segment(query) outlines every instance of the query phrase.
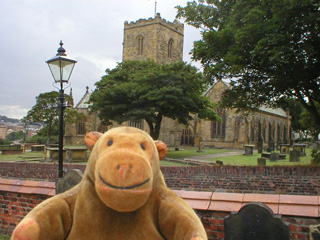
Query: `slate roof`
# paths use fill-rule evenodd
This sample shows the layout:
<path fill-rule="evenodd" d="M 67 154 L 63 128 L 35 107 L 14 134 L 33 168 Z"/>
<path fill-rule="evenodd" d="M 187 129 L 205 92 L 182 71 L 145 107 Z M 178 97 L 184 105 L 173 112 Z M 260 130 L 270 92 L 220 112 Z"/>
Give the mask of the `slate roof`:
<path fill-rule="evenodd" d="M 90 108 L 88 107 L 92 105 L 90 103 L 89 105 L 89 100 L 91 93 L 89 91 L 89 87 L 86 87 L 86 92 L 79 102 L 76 106 L 75 108 L 80 109 L 85 109 Z"/>

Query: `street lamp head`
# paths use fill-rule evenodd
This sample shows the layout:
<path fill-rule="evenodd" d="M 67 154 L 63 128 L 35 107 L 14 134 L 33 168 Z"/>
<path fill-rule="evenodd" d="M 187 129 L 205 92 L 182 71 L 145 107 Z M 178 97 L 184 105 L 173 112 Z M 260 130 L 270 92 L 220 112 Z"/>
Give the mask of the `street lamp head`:
<path fill-rule="evenodd" d="M 69 80 L 75 64 L 77 61 L 69 57 L 67 57 L 66 50 L 63 48 L 63 44 L 61 40 L 60 43 L 60 47 L 58 48 L 56 56 L 46 61 L 48 65 L 53 77 L 55 81 L 55 83 L 68 83 Z"/>

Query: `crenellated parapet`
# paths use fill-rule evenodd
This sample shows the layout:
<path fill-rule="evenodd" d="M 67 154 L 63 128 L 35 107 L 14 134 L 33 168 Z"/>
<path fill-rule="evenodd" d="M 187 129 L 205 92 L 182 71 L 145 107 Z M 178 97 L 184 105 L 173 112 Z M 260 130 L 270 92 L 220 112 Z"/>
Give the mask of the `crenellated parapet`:
<path fill-rule="evenodd" d="M 172 30 L 173 30 L 183 35 L 184 33 L 184 24 L 181 23 L 177 20 L 172 21 L 174 22 L 170 22 L 162 18 L 161 19 L 160 13 L 156 13 L 158 14 L 153 18 L 150 17 L 149 19 L 140 19 L 136 21 L 131 21 L 130 23 L 127 21 L 125 21 L 124 26 L 125 31 L 127 29 L 133 28 L 140 27 L 153 24 L 161 24 Z"/>

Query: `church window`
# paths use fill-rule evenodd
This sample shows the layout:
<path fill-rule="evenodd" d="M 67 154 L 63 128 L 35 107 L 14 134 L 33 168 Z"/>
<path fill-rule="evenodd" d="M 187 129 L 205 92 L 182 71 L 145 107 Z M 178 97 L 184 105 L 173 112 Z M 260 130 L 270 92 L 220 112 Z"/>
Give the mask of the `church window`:
<path fill-rule="evenodd" d="M 84 120 L 80 120 L 77 122 L 77 126 L 76 130 L 77 128 L 77 133 L 78 135 L 82 135 L 86 134 L 86 122 Z"/>
<path fill-rule="evenodd" d="M 137 37 L 137 49 L 138 55 L 143 55 L 144 47 L 144 39 L 141 35 Z"/>
<path fill-rule="evenodd" d="M 222 109 L 218 108 L 217 110 L 217 114 L 220 116 L 222 121 L 218 122 L 219 121 L 212 121 L 211 136 L 213 138 L 223 138 L 225 137 L 226 127 L 226 111 Z"/>
<path fill-rule="evenodd" d="M 171 38 L 168 43 L 168 58 L 172 58 L 173 56 L 173 39 Z"/>
<path fill-rule="evenodd" d="M 181 145 L 192 145 L 194 144 L 194 140 L 193 135 L 191 129 L 187 127 L 188 128 L 186 128 L 182 130 L 181 139 Z"/>
<path fill-rule="evenodd" d="M 103 133 L 107 131 L 108 130 L 108 126 L 101 124 L 100 124 L 98 128 L 98 132 Z"/>
<path fill-rule="evenodd" d="M 132 121 L 130 120 L 128 124 L 129 126 L 134 127 L 141 129 L 143 129 L 143 121 L 142 120 L 136 121 Z"/>

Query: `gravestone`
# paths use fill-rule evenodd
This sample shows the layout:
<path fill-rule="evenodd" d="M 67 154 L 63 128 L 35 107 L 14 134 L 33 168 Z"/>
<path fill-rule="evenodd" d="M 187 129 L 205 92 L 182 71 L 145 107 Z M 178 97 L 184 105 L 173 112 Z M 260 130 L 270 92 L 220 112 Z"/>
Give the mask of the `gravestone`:
<path fill-rule="evenodd" d="M 225 240 L 289 240 L 290 231 L 289 228 L 289 224 L 285 222 L 281 219 L 279 215 L 275 215 L 269 207 L 262 203 L 249 203 L 244 206 L 237 212 L 231 212 L 231 215 L 225 218 L 224 224 L 225 234 Z"/>
<path fill-rule="evenodd" d="M 300 156 L 306 156 L 306 151 L 305 153 L 306 148 L 306 144 L 293 144 L 293 150 L 299 151 L 300 152 Z"/>
<path fill-rule="evenodd" d="M 289 158 L 289 162 L 299 162 L 300 160 L 300 152 L 296 150 L 292 150 L 291 152 L 290 150 Z"/>
<path fill-rule="evenodd" d="M 257 161 L 258 166 L 266 166 L 266 158 L 262 157 L 260 158 L 258 158 Z"/>
<path fill-rule="evenodd" d="M 273 152 L 270 154 L 270 161 L 277 161 L 279 158 L 279 153 Z"/>
<path fill-rule="evenodd" d="M 275 145 L 274 141 L 270 141 L 269 144 L 269 146 L 270 152 L 275 150 Z"/>
<path fill-rule="evenodd" d="M 280 154 L 288 154 L 290 149 L 290 145 L 288 144 L 280 144 Z"/>
<path fill-rule="evenodd" d="M 320 240 L 320 225 L 311 225 L 309 226 L 310 240 Z"/>
<path fill-rule="evenodd" d="M 247 145 L 243 146 L 245 147 L 245 155 L 250 156 L 248 155 L 253 155 L 253 153 L 254 145 Z"/>
<path fill-rule="evenodd" d="M 56 182 L 56 194 L 62 193 L 70 189 L 79 183 L 80 183 L 81 180 L 83 176 L 83 173 L 78 169 L 71 169 L 73 170 L 69 170 L 62 178 L 58 178 L 58 179 Z"/>

